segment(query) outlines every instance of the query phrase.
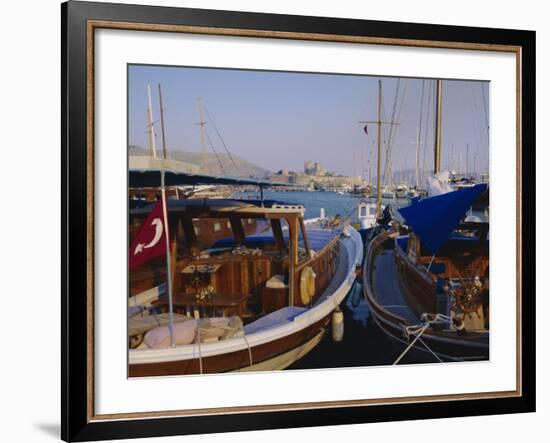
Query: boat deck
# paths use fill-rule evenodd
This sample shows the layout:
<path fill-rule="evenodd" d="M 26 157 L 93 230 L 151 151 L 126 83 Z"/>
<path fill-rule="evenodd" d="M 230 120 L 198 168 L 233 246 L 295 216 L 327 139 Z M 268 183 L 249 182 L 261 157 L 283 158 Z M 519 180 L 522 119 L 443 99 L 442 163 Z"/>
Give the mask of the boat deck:
<path fill-rule="evenodd" d="M 306 233 L 310 247 L 313 251 L 320 251 L 336 237 L 340 235 L 341 230 L 335 229 L 329 229 L 321 227 L 318 223 L 309 223 L 305 225 L 306 227 Z M 273 233 L 270 228 L 266 230 L 264 227 L 263 232 L 261 229 L 256 233 L 246 236 L 245 243 L 247 247 L 261 247 L 266 244 L 273 243 L 274 239 Z M 218 241 L 213 246 L 213 248 L 228 248 L 236 246 L 234 238 L 227 237 Z M 284 230 L 283 237 L 286 243 L 288 243 L 288 231 Z M 299 242 L 300 247 L 304 246 L 302 238 Z"/>
<path fill-rule="evenodd" d="M 317 251 L 322 249 L 336 237 L 340 235 L 340 231 L 322 228 L 317 224 L 306 224 L 306 234 L 308 238 L 309 244 L 312 250 Z"/>
<path fill-rule="evenodd" d="M 395 264 L 394 254 L 394 250 L 384 250 L 376 256 L 375 268 L 373 272 L 373 291 L 378 303 L 391 313 L 401 317 L 412 324 L 417 324 L 421 321 L 418 318 L 406 303 L 403 291 L 399 283 L 399 278 Z"/>
<path fill-rule="evenodd" d="M 341 240 L 342 244 L 341 252 L 338 256 L 338 263 L 336 272 L 331 282 L 315 302 L 314 306 L 318 306 L 332 296 L 344 282 L 350 271 L 352 265 L 352 261 L 356 253 L 352 239 L 343 237 Z M 270 329 L 284 324 L 292 322 L 294 318 L 307 311 L 307 308 L 287 306 L 264 316 L 253 322 L 245 325 L 244 330 L 246 334 L 249 334 Z"/>

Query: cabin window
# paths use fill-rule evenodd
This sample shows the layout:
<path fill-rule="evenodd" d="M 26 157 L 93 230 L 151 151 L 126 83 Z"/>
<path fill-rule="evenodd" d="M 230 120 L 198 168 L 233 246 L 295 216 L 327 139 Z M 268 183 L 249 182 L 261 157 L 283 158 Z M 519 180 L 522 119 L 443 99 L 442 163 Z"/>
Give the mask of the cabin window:
<path fill-rule="evenodd" d="M 306 260 L 309 258 L 307 254 L 306 246 L 304 238 L 304 234 L 303 232 L 302 225 L 299 225 L 298 239 L 299 241 L 299 261 L 301 262 Z"/>
<path fill-rule="evenodd" d="M 369 215 L 373 216 L 376 215 L 376 207 L 372 206 L 373 207 L 369 207 Z"/>
<path fill-rule="evenodd" d="M 253 219 L 249 218 L 248 220 L 247 218 L 247 223 L 249 224 L 253 224 Z"/>
<path fill-rule="evenodd" d="M 194 231 L 196 236 L 199 236 L 200 234 L 200 227 L 196 226 L 194 226 Z"/>
<path fill-rule="evenodd" d="M 227 221 L 226 225 L 227 229 L 231 229 L 231 225 L 230 221 Z"/>
<path fill-rule="evenodd" d="M 360 210 L 360 217 L 366 217 L 367 215 L 367 207 L 365 206 L 363 206 L 359 208 Z"/>
<path fill-rule="evenodd" d="M 220 232 L 221 230 L 221 223 L 219 222 L 214 222 L 213 227 L 213 231 L 216 232 Z"/>

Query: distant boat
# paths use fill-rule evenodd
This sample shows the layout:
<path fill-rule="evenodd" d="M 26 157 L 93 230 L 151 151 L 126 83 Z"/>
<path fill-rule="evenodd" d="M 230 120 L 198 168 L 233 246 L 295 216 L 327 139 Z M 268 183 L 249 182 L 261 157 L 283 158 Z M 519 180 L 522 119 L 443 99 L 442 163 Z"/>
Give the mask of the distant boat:
<path fill-rule="evenodd" d="M 396 195 L 393 190 L 392 190 L 389 188 L 382 188 L 381 193 L 383 199 L 395 199 Z"/>
<path fill-rule="evenodd" d="M 367 230 L 376 226 L 377 220 L 377 207 L 376 203 L 365 202 L 361 202 L 357 207 L 357 217 L 359 221 L 362 230 Z"/>
<path fill-rule="evenodd" d="M 400 184 L 396 186 L 395 190 L 395 194 L 396 198 L 401 198 L 399 199 L 407 198 L 408 193 L 409 191 L 409 187 L 405 184 Z"/>

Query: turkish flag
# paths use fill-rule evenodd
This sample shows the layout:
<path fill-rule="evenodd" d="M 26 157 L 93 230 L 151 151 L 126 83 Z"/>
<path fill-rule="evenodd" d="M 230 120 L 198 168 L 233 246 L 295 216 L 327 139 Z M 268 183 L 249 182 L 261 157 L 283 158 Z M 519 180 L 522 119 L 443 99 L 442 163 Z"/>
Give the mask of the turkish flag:
<path fill-rule="evenodd" d="M 162 255 L 166 253 L 166 236 L 168 229 L 164 222 L 162 201 L 159 201 L 153 208 L 151 212 L 139 230 L 130 247 L 129 252 L 129 268 L 134 269 L 149 260 Z"/>

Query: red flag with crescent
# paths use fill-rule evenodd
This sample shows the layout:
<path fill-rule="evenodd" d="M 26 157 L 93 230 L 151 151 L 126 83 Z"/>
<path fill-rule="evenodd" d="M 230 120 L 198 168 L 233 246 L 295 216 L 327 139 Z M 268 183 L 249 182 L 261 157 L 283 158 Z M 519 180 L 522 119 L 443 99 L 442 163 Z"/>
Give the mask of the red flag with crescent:
<path fill-rule="evenodd" d="M 141 265 L 147 261 L 167 253 L 166 252 L 166 239 L 167 229 L 164 222 L 162 201 L 159 201 L 153 208 L 151 212 L 139 230 L 136 236 L 130 245 L 129 254 L 129 268 L 133 269 Z"/>

